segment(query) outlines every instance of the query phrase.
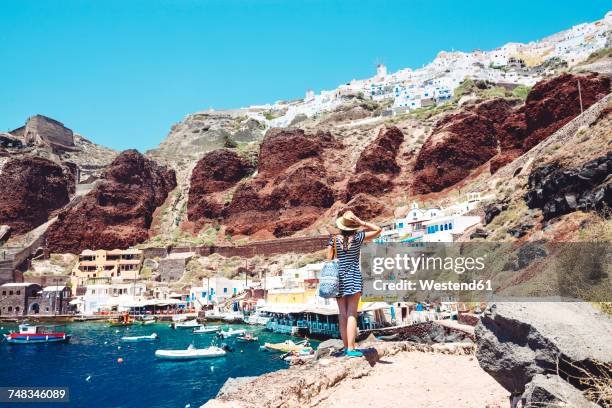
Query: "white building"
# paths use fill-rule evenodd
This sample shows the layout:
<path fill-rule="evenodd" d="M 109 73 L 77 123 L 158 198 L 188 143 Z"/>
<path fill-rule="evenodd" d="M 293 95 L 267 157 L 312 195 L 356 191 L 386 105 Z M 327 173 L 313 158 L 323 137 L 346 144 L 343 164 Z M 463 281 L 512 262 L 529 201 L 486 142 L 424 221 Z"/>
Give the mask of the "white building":
<path fill-rule="evenodd" d="M 461 234 L 468 228 L 481 222 L 480 216 L 450 215 L 452 216 L 447 216 L 437 217 L 431 220 L 423 222 L 423 226 L 425 227 L 425 234 L 422 238 L 422 242 L 453 242 L 453 234 Z"/>
<path fill-rule="evenodd" d="M 145 299 L 146 287 L 145 283 L 113 283 L 109 284 L 95 284 L 87 285 L 86 292 L 76 303 L 80 313 L 87 315 L 92 315 L 103 310 L 110 310 L 115 309 L 118 311 L 124 311 L 129 309 L 130 305 Z"/>
<path fill-rule="evenodd" d="M 244 280 L 230 279 L 220 276 L 209 278 L 203 278 L 201 287 L 192 287 L 190 290 L 189 299 L 195 309 L 199 310 L 203 307 L 209 305 L 217 305 L 234 296 L 241 294 L 246 288 L 246 284 Z"/>

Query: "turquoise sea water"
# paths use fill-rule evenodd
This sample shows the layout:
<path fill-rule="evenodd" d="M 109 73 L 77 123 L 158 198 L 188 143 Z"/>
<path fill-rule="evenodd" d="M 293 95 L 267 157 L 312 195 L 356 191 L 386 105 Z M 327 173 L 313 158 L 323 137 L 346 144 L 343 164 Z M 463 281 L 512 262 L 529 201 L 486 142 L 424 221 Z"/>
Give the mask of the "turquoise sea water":
<path fill-rule="evenodd" d="M 258 375 L 288 367 L 287 363 L 279 359 L 279 354 L 259 351 L 258 343 L 240 343 L 232 339 L 220 340 L 213 334 L 192 334 L 190 329 L 170 329 L 168 323 L 143 326 L 116 328 L 103 323 L 74 323 L 66 326 L 66 331 L 74 335 L 68 344 L 10 345 L 5 342 L 0 342 L 0 386 L 47 386 L 70 387 L 70 403 L 18 404 L 9 404 L 18 407 L 135 407 L 175 407 L 184 408 L 188 404 L 193 408 L 198 407 L 215 396 L 227 378 Z M 225 357 L 179 362 L 155 360 L 154 352 L 158 349 L 185 349 L 191 344 L 199 348 L 210 346 L 212 342 L 225 342 L 234 347 L 234 352 L 228 353 Z M 288 336 L 267 332 L 260 326 L 245 326 L 231 325 L 235 328 L 242 327 L 257 334 L 260 343 L 285 341 Z M 154 332 L 160 336 L 160 340 L 153 342 L 126 343 L 119 340 L 123 336 L 147 335 Z M 5 333 L 16 327 L 5 325 L 0 332 Z M 118 363 L 117 358 L 124 358 L 124 363 Z"/>

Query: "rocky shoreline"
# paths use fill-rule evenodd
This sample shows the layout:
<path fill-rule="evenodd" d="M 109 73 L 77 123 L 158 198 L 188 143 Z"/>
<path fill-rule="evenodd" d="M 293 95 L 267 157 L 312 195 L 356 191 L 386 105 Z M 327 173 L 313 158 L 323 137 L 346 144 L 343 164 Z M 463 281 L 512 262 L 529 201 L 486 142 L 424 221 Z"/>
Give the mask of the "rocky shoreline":
<path fill-rule="evenodd" d="M 578 408 L 609 407 L 610 376 L 605 371 L 612 365 L 612 345 L 609 340 L 612 329 L 612 318 L 588 303 L 582 302 L 533 302 L 529 303 L 502 303 L 493 305 L 483 314 L 474 331 L 427 322 L 370 335 L 358 345 L 365 355 L 363 359 L 336 357 L 325 349 L 333 350 L 335 340 L 322 343 L 314 360 L 261 376 L 229 379 L 215 399 L 208 401 L 202 408 L 268 408 L 327 407 L 341 403 L 362 405 L 366 400 L 377 406 L 388 406 L 399 398 L 412 401 L 413 407 L 517 407 L 562 406 Z M 392 330 L 396 332 L 393 341 L 384 341 Z M 413 370 L 418 378 L 408 379 Z"/>

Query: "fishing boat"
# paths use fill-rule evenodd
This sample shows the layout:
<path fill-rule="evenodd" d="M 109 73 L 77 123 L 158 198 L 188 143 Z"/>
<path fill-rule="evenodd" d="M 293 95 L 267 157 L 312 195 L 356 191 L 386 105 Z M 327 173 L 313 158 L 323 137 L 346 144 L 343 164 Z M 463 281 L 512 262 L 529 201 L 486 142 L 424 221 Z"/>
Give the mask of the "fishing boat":
<path fill-rule="evenodd" d="M 226 351 L 219 347 L 213 346 L 202 349 L 198 349 L 191 345 L 185 350 L 157 350 L 155 353 L 156 358 L 167 360 L 189 360 L 207 358 L 221 357 L 226 355 Z"/>
<path fill-rule="evenodd" d="M 294 342 L 290 340 L 286 340 L 285 342 L 279 343 L 265 343 L 263 347 L 268 350 L 281 352 L 285 353 L 292 352 L 309 352 L 313 349 L 309 345 L 307 341 L 303 341 L 298 343 L 294 343 Z"/>
<path fill-rule="evenodd" d="M 236 338 L 236 341 L 241 342 L 256 342 L 258 341 L 258 337 L 255 337 L 251 334 L 253 333 L 245 333 L 245 334 Z"/>
<path fill-rule="evenodd" d="M 193 329 L 193 333 L 196 334 L 218 333 L 221 329 L 221 326 L 215 326 L 217 325 L 211 326 L 207 326 L 203 325 Z"/>
<path fill-rule="evenodd" d="M 175 329 L 198 328 L 200 325 L 195 318 L 192 320 L 188 320 L 183 322 L 173 323 L 172 323 L 171 327 Z"/>
<path fill-rule="evenodd" d="M 127 342 L 135 342 L 154 341 L 159 340 L 159 336 L 155 333 L 150 334 L 152 335 L 134 336 L 125 336 L 121 338 L 122 341 Z"/>
<path fill-rule="evenodd" d="M 9 344 L 25 344 L 48 343 L 67 342 L 70 338 L 72 336 L 62 331 L 58 331 L 55 326 L 35 326 L 33 325 L 23 324 L 18 327 L 19 332 L 13 332 L 8 334 L 4 334 L 4 337 Z"/>
<path fill-rule="evenodd" d="M 227 331 L 220 331 L 218 334 L 219 337 L 226 338 L 236 336 L 243 335 L 247 332 L 243 329 L 235 329 L 231 328 Z"/>

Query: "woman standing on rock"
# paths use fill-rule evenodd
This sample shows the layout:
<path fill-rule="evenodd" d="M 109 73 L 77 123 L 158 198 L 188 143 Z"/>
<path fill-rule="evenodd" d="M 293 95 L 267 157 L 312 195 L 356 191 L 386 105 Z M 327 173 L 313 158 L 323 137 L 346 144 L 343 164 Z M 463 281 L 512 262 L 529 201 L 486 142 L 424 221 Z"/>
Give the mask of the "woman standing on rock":
<path fill-rule="evenodd" d="M 360 256 L 361 246 L 364 241 L 368 241 L 380 235 L 382 228 L 372 223 L 362 221 L 349 210 L 335 220 L 341 234 L 330 237 L 328 245 L 328 257 L 332 258 L 337 253 L 339 276 L 339 294 L 337 300 L 339 311 L 339 327 L 345 350 L 345 354 L 350 357 L 360 357 L 364 355 L 355 348 L 355 339 L 357 332 L 358 306 L 363 286 L 363 282 L 360 267 Z"/>

